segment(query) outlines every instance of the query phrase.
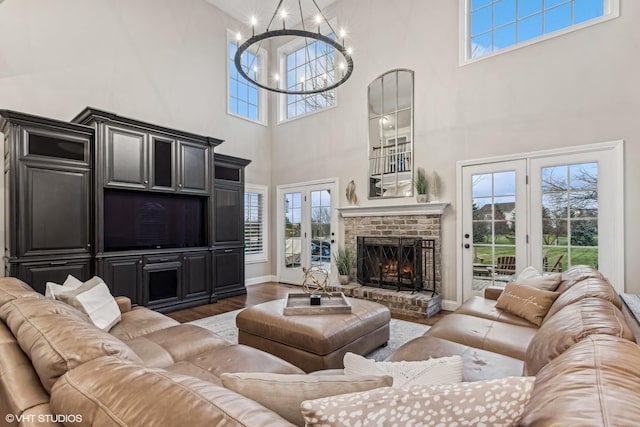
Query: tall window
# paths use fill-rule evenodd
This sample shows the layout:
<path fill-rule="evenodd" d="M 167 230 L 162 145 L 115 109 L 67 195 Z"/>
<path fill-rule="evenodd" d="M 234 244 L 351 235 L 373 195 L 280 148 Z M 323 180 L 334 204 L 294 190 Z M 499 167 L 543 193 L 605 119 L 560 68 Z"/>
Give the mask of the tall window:
<path fill-rule="evenodd" d="M 237 71 L 234 60 L 238 48 L 235 41 L 231 39 L 230 34 L 228 44 L 228 113 L 239 116 L 262 124 L 266 123 L 266 103 L 264 91 L 260 89 L 254 84 L 248 81 Z M 242 57 L 242 65 L 248 75 L 253 79 L 259 78 L 264 74 L 266 57 L 264 53 L 257 53 L 246 51 Z"/>
<path fill-rule="evenodd" d="M 315 41 L 303 46 L 284 46 L 285 53 L 282 57 L 284 62 L 283 68 L 286 72 L 286 86 L 288 90 L 308 90 L 314 88 L 327 86 L 334 83 L 335 75 L 335 66 L 336 52 L 332 46 L 322 41 Z M 286 95 L 286 119 L 290 119 L 330 107 L 335 106 L 335 90 L 320 93 L 307 95 Z"/>
<path fill-rule="evenodd" d="M 547 38 L 618 16 L 619 0 L 461 0 L 461 10 L 465 15 L 466 28 L 465 45 L 465 60 L 480 58 L 511 47 L 522 45 Z"/>
<path fill-rule="evenodd" d="M 247 262 L 262 262 L 267 261 L 267 243 L 266 214 L 267 186 L 245 184 L 244 207 L 245 215 L 244 222 L 245 254 Z"/>

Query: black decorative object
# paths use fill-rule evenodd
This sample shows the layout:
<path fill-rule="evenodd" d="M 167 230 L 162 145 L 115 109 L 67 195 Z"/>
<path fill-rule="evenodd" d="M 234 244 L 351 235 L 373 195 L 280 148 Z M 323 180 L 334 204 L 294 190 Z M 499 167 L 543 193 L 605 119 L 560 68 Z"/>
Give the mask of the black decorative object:
<path fill-rule="evenodd" d="M 321 295 L 319 294 L 311 294 L 310 297 L 310 305 L 314 306 L 318 306 L 321 305 Z"/>
<path fill-rule="evenodd" d="M 285 28 L 285 17 L 282 5 L 284 0 L 280 0 L 264 33 L 255 35 L 255 24 L 252 22 L 252 36 L 238 47 L 234 59 L 235 66 L 240 74 L 248 81 L 263 89 L 278 93 L 296 95 L 309 95 L 329 91 L 336 88 L 346 82 L 353 72 L 353 61 L 349 50 L 344 44 L 344 36 L 342 44 L 335 40 L 338 36 L 333 28 L 314 0 L 313 3 L 318 12 L 316 20 L 318 27 L 318 32 L 308 31 L 305 27 L 304 18 L 300 1 L 298 1 L 302 30 Z M 286 84 L 282 88 L 278 86 L 279 82 L 277 78 L 274 87 L 249 76 L 242 64 L 242 54 L 258 42 L 258 50 L 264 40 L 285 36 L 296 37 L 304 39 L 305 57 L 310 59 L 309 46 L 317 41 L 325 43 L 334 48 L 343 58 L 344 62 L 340 62 L 339 66 L 326 71 L 330 74 L 322 79 L 312 77 L 309 83 L 303 82 L 300 89 L 288 88 Z M 278 30 L 272 30 L 271 26 L 279 12 L 282 16 L 282 22 L 283 28 Z M 326 24 L 336 38 L 331 38 L 320 33 L 319 24 Z M 330 73 L 342 72 L 342 77 L 338 79 Z M 248 69 L 254 68 L 252 63 Z"/>

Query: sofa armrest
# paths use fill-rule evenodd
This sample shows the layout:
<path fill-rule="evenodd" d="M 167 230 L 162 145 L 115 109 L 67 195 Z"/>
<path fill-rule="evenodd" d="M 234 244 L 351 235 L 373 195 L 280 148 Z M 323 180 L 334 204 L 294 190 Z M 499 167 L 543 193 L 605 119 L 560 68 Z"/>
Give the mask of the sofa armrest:
<path fill-rule="evenodd" d="M 494 286 L 490 286 L 484 289 L 484 297 L 488 299 L 497 300 L 503 291 L 505 289 L 502 287 Z"/>
<path fill-rule="evenodd" d="M 131 301 L 129 297 L 123 296 L 118 296 L 116 297 L 115 298 L 116 302 L 121 313 L 123 313 L 131 311 Z"/>

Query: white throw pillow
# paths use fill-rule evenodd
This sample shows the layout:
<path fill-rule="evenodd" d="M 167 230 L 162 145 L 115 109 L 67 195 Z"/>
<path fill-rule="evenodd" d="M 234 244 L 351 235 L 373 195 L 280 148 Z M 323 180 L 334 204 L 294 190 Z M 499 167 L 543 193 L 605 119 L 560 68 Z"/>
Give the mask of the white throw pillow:
<path fill-rule="evenodd" d="M 117 303 L 111 294 L 107 286 L 100 277 L 95 276 L 75 289 L 55 290 L 55 299 L 62 301 L 86 313 L 91 319 L 95 326 L 105 331 L 108 331 L 121 320 L 121 314 Z"/>
<path fill-rule="evenodd" d="M 519 280 L 534 279 L 542 276 L 540 272 L 534 267 L 532 266 L 528 266 L 519 274 L 515 280 L 516 282 Z"/>
<path fill-rule="evenodd" d="M 45 290 L 45 297 L 51 299 L 56 299 L 55 295 L 57 291 L 71 290 L 80 287 L 83 283 L 83 282 L 71 275 L 68 275 L 66 279 L 62 285 L 52 282 L 47 282 Z"/>
<path fill-rule="evenodd" d="M 534 266 L 529 266 L 522 271 L 513 282 L 523 285 L 547 291 L 554 291 L 559 285 L 562 279 L 562 273 L 550 274 L 541 274 Z"/>
<path fill-rule="evenodd" d="M 378 362 L 353 353 L 347 352 L 343 359 L 345 375 L 388 375 L 393 377 L 393 388 L 404 388 L 416 385 L 435 385 L 461 382 L 463 378 L 463 362 L 461 357 L 456 355 L 448 357 L 436 358 L 420 361 Z"/>

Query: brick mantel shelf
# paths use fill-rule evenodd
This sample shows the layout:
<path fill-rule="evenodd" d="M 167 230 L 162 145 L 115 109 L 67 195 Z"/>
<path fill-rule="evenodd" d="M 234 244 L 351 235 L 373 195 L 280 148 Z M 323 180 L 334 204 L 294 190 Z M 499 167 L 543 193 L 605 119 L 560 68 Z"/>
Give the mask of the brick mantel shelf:
<path fill-rule="evenodd" d="M 449 204 L 444 202 L 430 202 L 426 203 L 418 203 L 395 205 L 354 206 L 349 206 L 337 208 L 343 218 L 348 218 L 352 217 L 393 216 L 418 215 L 442 215 Z"/>

